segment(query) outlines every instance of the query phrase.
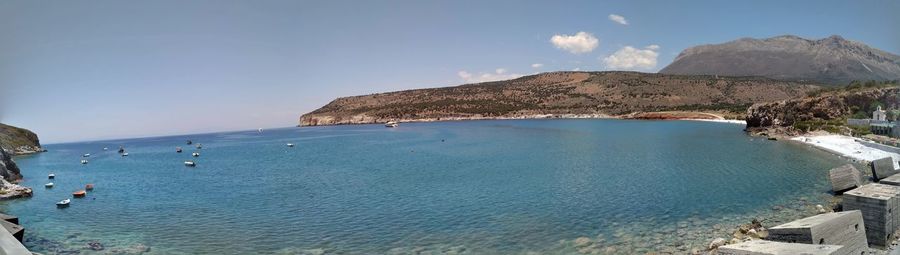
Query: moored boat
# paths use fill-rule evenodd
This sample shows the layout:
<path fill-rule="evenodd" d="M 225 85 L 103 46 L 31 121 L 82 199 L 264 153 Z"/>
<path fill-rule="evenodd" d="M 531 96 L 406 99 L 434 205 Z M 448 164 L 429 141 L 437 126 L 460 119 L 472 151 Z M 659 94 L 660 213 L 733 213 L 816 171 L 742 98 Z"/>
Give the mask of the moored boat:
<path fill-rule="evenodd" d="M 69 206 L 70 202 L 70 199 L 65 199 L 56 203 L 57 207 L 65 207 Z"/>
<path fill-rule="evenodd" d="M 92 191 L 94 189 L 94 185 L 92 184 L 88 184 L 85 186 L 85 190 L 88 191 Z"/>
<path fill-rule="evenodd" d="M 294 144 L 291 143 L 287 143 L 286 146 L 289 147 L 294 147 Z"/>
<path fill-rule="evenodd" d="M 82 161 L 81 159 L 81 164 L 88 164 L 88 160 L 83 159 Z"/>
<path fill-rule="evenodd" d="M 192 155 L 194 157 L 199 157 L 200 155 L 201 154 L 197 152 L 193 152 Z"/>
<path fill-rule="evenodd" d="M 193 142 L 191 140 L 187 140 L 186 143 L 187 145 L 191 145 Z"/>
<path fill-rule="evenodd" d="M 54 183 L 52 182 L 48 183 L 46 183 L 45 186 L 47 188 L 52 188 L 54 185 Z"/>
<path fill-rule="evenodd" d="M 73 197 L 77 198 L 81 198 L 85 196 L 86 195 L 86 191 L 84 190 L 78 190 L 80 191 L 73 192 Z"/>
<path fill-rule="evenodd" d="M 51 173 L 49 174 L 48 175 L 48 179 L 55 179 L 55 174 Z"/>
<path fill-rule="evenodd" d="M 83 157 L 89 157 L 92 155 L 89 153 L 85 154 L 83 154 Z"/>
<path fill-rule="evenodd" d="M 196 163 L 192 161 L 186 161 L 184 162 L 185 166 L 191 167 L 195 167 L 196 165 Z"/>
<path fill-rule="evenodd" d="M 182 152 L 182 148 L 180 147 L 176 147 L 176 151 L 177 153 L 181 153 Z"/>
<path fill-rule="evenodd" d="M 123 146 L 120 146 L 118 150 L 118 154 L 119 153 L 121 154 L 125 152 L 125 150 Z"/>
<path fill-rule="evenodd" d="M 389 122 L 385 123 L 385 127 L 388 127 L 393 128 L 398 126 L 399 125 L 398 122 L 394 121 L 387 121 Z"/>
<path fill-rule="evenodd" d="M 122 153 L 121 156 L 124 157 L 128 156 L 130 154 L 126 152 L 127 153 Z"/>
<path fill-rule="evenodd" d="M 202 149 L 202 144 L 199 144 L 195 147 L 198 149 Z"/>

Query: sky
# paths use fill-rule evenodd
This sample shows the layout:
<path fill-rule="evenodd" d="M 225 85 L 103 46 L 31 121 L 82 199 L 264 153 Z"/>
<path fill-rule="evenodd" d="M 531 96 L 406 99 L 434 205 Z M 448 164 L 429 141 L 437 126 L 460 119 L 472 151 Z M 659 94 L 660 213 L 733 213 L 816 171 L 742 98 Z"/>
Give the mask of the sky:
<path fill-rule="evenodd" d="M 296 126 L 300 115 L 312 111 L 339 97 L 418 88 L 450 86 L 466 83 L 511 78 L 540 72 L 580 70 L 585 71 L 622 70 L 656 72 L 674 59 L 680 51 L 695 45 L 721 43 L 745 37 L 762 38 L 791 34 L 814 40 L 836 34 L 896 54 L 900 53 L 900 1 L 427 1 L 233 1 L 229 0 L 79 1 L 0 0 L 0 122 L 30 129 L 38 133 L 43 143 L 53 143 Z"/>

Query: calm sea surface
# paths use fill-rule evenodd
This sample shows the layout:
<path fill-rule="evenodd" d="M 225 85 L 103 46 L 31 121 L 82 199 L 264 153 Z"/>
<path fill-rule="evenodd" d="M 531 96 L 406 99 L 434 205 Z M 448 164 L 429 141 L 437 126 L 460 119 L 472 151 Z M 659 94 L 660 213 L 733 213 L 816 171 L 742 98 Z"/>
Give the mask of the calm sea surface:
<path fill-rule="evenodd" d="M 405 123 L 393 129 L 375 125 L 297 128 L 81 143 L 47 145 L 48 153 L 17 158 L 27 185 L 35 189 L 33 198 L 0 202 L 1 211 L 19 216 L 26 229 L 26 246 L 41 253 L 96 253 L 86 243 L 99 242 L 106 252 L 169 254 L 413 254 L 538 254 L 623 253 L 654 251 L 678 252 L 706 245 L 712 237 L 727 237 L 735 225 L 757 217 L 777 222 L 807 214 L 813 205 L 828 203 L 826 171 L 845 162 L 826 153 L 793 143 L 768 141 L 746 136 L 741 125 L 680 121 L 579 120 L 512 120 L 427 123 Z M 73 199 L 70 208 L 56 209 L 55 202 L 66 198 L 89 182 L 97 187 L 83 199 Z M 185 144 L 187 138 L 203 145 L 195 169 L 182 165 L 196 149 Z M 44 189 L 47 173 L 56 173 L 55 188 Z M 123 144 L 131 156 L 121 157 L 114 151 Z M 83 153 L 92 153 L 87 165 L 79 164 Z M 185 147 L 185 153 L 175 153 L 175 146 Z"/>

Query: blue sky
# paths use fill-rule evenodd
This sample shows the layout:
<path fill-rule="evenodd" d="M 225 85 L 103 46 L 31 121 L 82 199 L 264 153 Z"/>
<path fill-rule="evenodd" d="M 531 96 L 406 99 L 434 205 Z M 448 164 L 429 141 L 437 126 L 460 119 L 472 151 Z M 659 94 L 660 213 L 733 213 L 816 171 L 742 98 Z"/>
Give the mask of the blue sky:
<path fill-rule="evenodd" d="M 694 45 L 725 42 L 743 37 L 761 38 L 789 34 L 817 40 L 834 34 L 894 53 L 900 53 L 900 4 L 896 1 L 614 1 L 142 1 L 49 1 L 7 0 L 0 2 L 0 121 L 34 130 L 46 143 L 293 126 L 301 114 L 322 106 L 337 97 L 424 87 L 437 87 L 555 70 L 636 70 L 654 73 L 669 63 L 681 50 Z"/>

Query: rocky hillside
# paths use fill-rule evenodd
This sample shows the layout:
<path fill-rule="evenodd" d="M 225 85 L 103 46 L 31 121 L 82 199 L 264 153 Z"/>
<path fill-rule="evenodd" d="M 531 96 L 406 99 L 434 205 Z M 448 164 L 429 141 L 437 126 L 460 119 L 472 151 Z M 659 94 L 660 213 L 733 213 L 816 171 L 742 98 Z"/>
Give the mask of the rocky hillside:
<path fill-rule="evenodd" d="M 301 116 L 299 125 L 305 126 L 348 124 L 380 123 L 392 120 L 407 121 L 424 121 L 457 119 L 528 118 L 550 115 L 563 116 L 611 116 L 624 115 L 637 112 L 722 110 L 734 112 L 744 112 L 753 103 L 775 101 L 800 97 L 820 88 L 810 83 L 792 82 L 753 77 L 726 77 L 653 74 L 630 72 L 550 72 L 503 81 L 472 84 L 452 87 L 412 90 L 339 98 L 319 109 Z"/>
<path fill-rule="evenodd" d="M 891 87 L 863 89 L 850 91 L 834 91 L 817 96 L 769 103 L 756 104 L 749 108 L 746 120 L 748 131 L 757 133 L 762 132 L 773 132 L 794 135 L 801 133 L 820 129 L 833 132 L 845 132 L 850 127 L 845 127 L 846 119 L 856 113 L 869 113 L 878 105 L 890 106 L 895 107 L 900 105 L 900 87 L 892 86 Z"/>
<path fill-rule="evenodd" d="M 669 65 L 662 69 L 659 73 L 670 74 L 744 76 L 760 76 L 785 80 L 810 80 L 824 83 L 845 85 L 854 80 L 893 80 L 900 79 L 900 56 L 876 49 L 859 42 L 846 40 L 839 35 L 817 40 L 810 40 L 794 36 L 780 36 L 766 39 L 758 39 L 746 38 L 721 44 L 696 46 L 685 50 Z"/>
<path fill-rule="evenodd" d="M 0 146 L 5 149 L 14 154 L 27 154 L 42 151 L 38 136 L 34 133 L 28 130 L 0 123 Z"/>
<path fill-rule="evenodd" d="M 15 181 L 21 179 L 22 177 L 20 173 L 20 170 L 14 161 L 12 160 L 11 155 L 4 150 L 0 149 L 0 175 L 4 179 L 8 181 Z"/>

